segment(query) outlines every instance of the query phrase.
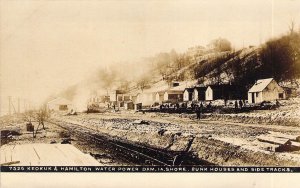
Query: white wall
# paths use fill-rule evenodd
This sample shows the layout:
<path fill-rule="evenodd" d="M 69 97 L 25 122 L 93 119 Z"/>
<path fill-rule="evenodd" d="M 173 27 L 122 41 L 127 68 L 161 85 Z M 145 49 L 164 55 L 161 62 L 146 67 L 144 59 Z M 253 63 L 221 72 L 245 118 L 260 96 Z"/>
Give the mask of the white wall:
<path fill-rule="evenodd" d="M 155 96 L 155 101 L 158 102 L 159 102 L 159 93 L 156 93 Z"/>
<path fill-rule="evenodd" d="M 60 104 L 59 106 L 59 104 L 49 104 L 47 105 L 49 110 L 60 111 L 59 108 Z M 72 105 L 69 104 L 67 105 L 68 109 L 67 111 L 71 111 L 69 110 L 74 109 Z M 65 105 L 66 104 L 61 104 L 61 105 Z"/>
<path fill-rule="evenodd" d="M 167 101 L 168 99 L 168 92 L 165 92 L 164 95 L 164 101 Z"/>
<path fill-rule="evenodd" d="M 198 101 L 198 93 L 197 89 L 194 89 L 193 94 L 193 99 L 194 101 Z"/>
<path fill-rule="evenodd" d="M 189 101 L 189 92 L 186 90 L 185 89 L 183 96 L 183 100 L 185 101 Z"/>
<path fill-rule="evenodd" d="M 265 101 L 272 101 L 278 99 L 279 99 L 279 93 L 283 93 L 285 99 L 285 94 L 283 89 L 273 80 L 262 92 L 258 92 L 258 97 L 255 91 L 255 103 L 258 103 Z M 254 103 L 252 100 L 252 94 L 250 93 L 248 93 L 248 102 L 250 103 Z"/>
<path fill-rule="evenodd" d="M 110 101 L 112 102 L 117 101 L 117 97 L 116 93 L 110 93 Z"/>
<path fill-rule="evenodd" d="M 254 95 L 255 101 L 252 101 L 252 93 L 248 92 L 248 103 L 259 103 L 265 100 L 263 98 L 262 92 L 254 92 Z"/>
<path fill-rule="evenodd" d="M 252 93 L 248 92 L 248 103 L 253 103 L 252 100 Z"/>
<path fill-rule="evenodd" d="M 142 103 L 143 106 L 147 106 L 152 105 L 155 101 L 155 95 L 154 97 L 152 93 L 140 93 L 139 95 L 138 93 L 137 99 L 137 103 Z"/>
<path fill-rule="evenodd" d="M 205 92 L 205 100 L 213 100 L 213 91 L 210 86 L 209 86 Z"/>

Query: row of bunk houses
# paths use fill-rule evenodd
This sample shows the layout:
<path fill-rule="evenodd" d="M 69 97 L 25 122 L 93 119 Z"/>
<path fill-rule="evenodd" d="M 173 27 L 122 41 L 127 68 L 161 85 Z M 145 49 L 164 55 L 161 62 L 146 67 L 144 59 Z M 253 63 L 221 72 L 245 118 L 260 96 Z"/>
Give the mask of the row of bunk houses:
<path fill-rule="evenodd" d="M 110 105 L 115 108 L 117 107 L 120 108 L 124 107 L 126 109 L 134 109 L 134 104 L 136 101 L 136 95 L 134 94 L 128 93 L 122 90 L 112 90 L 109 96 L 110 101 Z"/>
<path fill-rule="evenodd" d="M 230 84 L 211 85 L 205 86 L 185 87 L 181 85 L 176 84 L 175 87 L 167 87 L 155 89 L 149 89 L 139 93 L 135 94 L 130 94 L 120 90 L 115 90 L 110 96 L 110 101 L 119 107 L 123 107 L 126 109 L 137 109 L 148 106 L 156 105 L 164 103 L 169 103 L 194 102 L 200 101 L 227 100 L 244 100 L 248 99 L 248 103 L 259 103 L 263 101 L 268 101 L 280 99 L 285 99 L 285 92 L 283 88 L 277 84 L 275 80 L 271 78 L 267 79 L 257 80 L 253 86 L 248 90 L 248 97 L 247 95 L 247 91 L 238 86 Z"/>
<path fill-rule="evenodd" d="M 264 101 L 274 101 L 280 99 L 286 99 L 286 92 L 284 88 L 279 85 L 273 78 L 269 78 L 265 79 L 261 79 L 256 81 L 251 88 L 247 91 L 244 87 L 230 84 L 211 85 L 205 86 L 185 87 L 179 86 L 173 87 L 160 91 L 156 91 L 155 94 L 150 92 L 146 94 L 146 100 L 139 100 L 140 104 L 141 103 L 145 102 L 145 107 L 155 103 L 160 104 L 166 102 L 177 103 L 181 102 L 198 101 L 229 100 L 247 100 L 251 104 L 260 103 Z"/>
<path fill-rule="evenodd" d="M 235 100 L 248 99 L 248 103 L 260 103 L 264 101 L 272 101 L 280 99 L 284 99 L 288 96 L 288 92 L 282 87 L 272 78 L 264 79 L 257 80 L 254 84 L 248 91 L 248 92 L 237 86 L 229 84 L 213 85 L 203 86 L 187 87 L 179 84 L 175 84 L 170 87 L 165 86 L 158 88 L 145 90 L 139 93 L 130 93 L 120 90 L 112 90 L 109 95 L 97 97 L 98 96 L 93 97 L 88 101 L 91 103 L 104 103 L 113 108 L 136 109 L 140 109 L 143 107 L 157 105 L 164 103 L 177 103 L 195 101 L 211 101 L 220 99 L 223 100 Z M 63 98 L 57 98 L 47 103 L 48 110 L 61 111 L 66 111 L 74 108 L 72 102 Z"/>
<path fill-rule="evenodd" d="M 203 86 L 199 86 L 192 88 L 186 88 L 184 91 L 184 101 L 188 102 L 189 101 L 209 101 L 221 99 L 226 100 L 233 100 L 242 99 L 243 97 L 241 93 L 239 88 L 237 86 L 228 84 L 224 84 L 220 85 L 215 85 Z"/>

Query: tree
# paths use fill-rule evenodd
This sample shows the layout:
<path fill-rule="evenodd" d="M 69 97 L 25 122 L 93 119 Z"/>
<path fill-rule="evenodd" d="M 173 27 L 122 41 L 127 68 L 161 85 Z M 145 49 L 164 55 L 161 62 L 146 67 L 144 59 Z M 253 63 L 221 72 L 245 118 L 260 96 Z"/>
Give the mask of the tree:
<path fill-rule="evenodd" d="M 43 127 L 43 129 L 45 129 L 44 122 L 50 117 L 50 113 L 48 111 L 46 107 L 45 107 L 40 108 L 36 113 L 36 119 L 38 123 L 38 125 L 42 125 Z"/>
<path fill-rule="evenodd" d="M 35 114 L 33 110 L 30 110 L 23 113 L 23 120 L 27 122 L 28 124 L 32 124 L 32 123 L 35 118 Z"/>
<path fill-rule="evenodd" d="M 215 39 L 210 42 L 208 46 L 213 50 L 217 51 L 218 52 L 231 51 L 232 49 L 230 41 L 226 40 L 228 39 L 221 38 L 217 38 L 219 39 Z"/>
<path fill-rule="evenodd" d="M 144 76 L 142 78 L 141 77 L 137 83 L 137 86 L 143 93 L 144 89 L 151 87 L 150 86 L 150 79 L 148 77 Z"/>
<path fill-rule="evenodd" d="M 300 34 L 296 32 L 295 33 L 291 27 L 290 33 L 279 38 L 273 39 L 267 42 L 264 46 L 261 53 L 262 62 L 262 66 L 263 72 L 265 77 L 273 77 L 277 80 L 286 80 L 288 79 L 293 80 L 294 78 L 299 76 L 300 72 Z"/>
<path fill-rule="evenodd" d="M 38 110 L 37 111 L 29 110 L 31 111 L 27 111 L 23 114 L 23 118 L 27 123 L 28 121 L 28 124 L 32 125 L 33 122 L 37 122 L 38 124 L 36 129 L 34 130 L 33 131 L 33 138 L 36 138 L 36 136 L 40 126 L 42 125 L 42 127 L 45 131 L 45 124 L 44 124 L 46 120 L 50 117 L 50 114 L 47 109 L 45 105 Z"/>

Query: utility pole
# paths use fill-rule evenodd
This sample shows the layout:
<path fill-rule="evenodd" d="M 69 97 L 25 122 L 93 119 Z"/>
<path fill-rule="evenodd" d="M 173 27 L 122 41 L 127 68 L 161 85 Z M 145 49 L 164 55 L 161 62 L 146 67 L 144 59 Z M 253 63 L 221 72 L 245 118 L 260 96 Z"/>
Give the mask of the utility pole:
<path fill-rule="evenodd" d="M 11 96 L 9 96 L 8 99 L 9 111 L 9 115 L 11 115 Z"/>
<path fill-rule="evenodd" d="M 26 99 L 23 99 L 23 111 L 26 112 L 27 111 L 26 108 Z"/>
<path fill-rule="evenodd" d="M 18 113 L 20 113 L 20 98 L 18 98 L 18 104 L 17 102 L 18 108 Z"/>

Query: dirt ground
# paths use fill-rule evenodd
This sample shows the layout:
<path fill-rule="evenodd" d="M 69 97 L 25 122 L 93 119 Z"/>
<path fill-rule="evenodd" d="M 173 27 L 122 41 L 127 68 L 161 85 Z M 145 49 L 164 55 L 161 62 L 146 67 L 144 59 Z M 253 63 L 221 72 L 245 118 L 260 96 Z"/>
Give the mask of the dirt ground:
<path fill-rule="evenodd" d="M 62 124 L 69 123 L 85 126 L 103 134 L 122 139 L 168 150 L 187 150 L 195 153 L 200 158 L 219 165 L 228 165 L 291 166 L 300 166 L 300 151 L 295 151 L 275 152 L 271 149 L 276 145 L 258 140 L 258 136 L 266 136 L 274 134 L 282 135 L 285 137 L 295 137 L 300 136 L 300 127 L 299 123 L 300 113 L 300 100 L 297 98 L 291 100 L 281 101 L 282 105 L 277 110 L 266 110 L 254 111 L 250 113 L 228 114 L 204 114 L 200 120 L 196 120 L 195 114 L 146 113 L 131 111 L 108 112 L 91 114 L 81 113 L 77 115 L 69 116 L 57 113 L 52 114 L 50 121 Z M 25 131 L 25 123 L 21 117 L 16 116 L 12 117 L 0 117 L 1 129 L 10 127 L 14 127 L 20 129 L 22 134 L 19 136 L 15 136 L 13 142 L 8 144 L 19 144 L 31 142 L 36 142 L 49 143 L 52 141 L 61 142 L 64 136 L 62 129 L 51 124 L 46 124 L 46 129 L 40 131 L 35 139 L 32 138 L 32 133 Z M 96 153 L 103 157 L 102 162 L 109 165 L 118 164 L 117 160 L 113 159 L 104 152 L 98 150 L 93 146 L 80 142 L 72 141 L 72 143 L 82 151 L 86 153 Z M 194 139 L 191 146 L 187 146 L 191 139 Z M 147 123 L 140 123 L 141 120 Z"/>
<path fill-rule="evenodd" d="M 0 130 L 10 130 L 14 132 L 18 132 L 18 135 L 14 135 L 8 139 L 1 139 L 1 146 L 5 144 L 10 145 L 18 145 L 32 143 L 60 143 L 67 138 L 70 138 L 70 136 L 68 132 L 60 127 L 56 126 L 49 122 L 45 122 L 45 130 L 40 126 L 35 138 L 33 138 L 33 133 L 26 130 L 26 123 L 23 119 L 23 115 L 16 115 L 12 116 L 5 116 L 0 118 Z M 103 151 L 91 144 L 80 141 L 73 137 L 71 137 L 71 143 L 73 145 L 77 148 L 84 153 L 93 155 L 98 154 L 96 159 L 98 160 L 99 164 L 104 165 L 124 165 L 124 163 L 115 159 L 104 151 Z M 37 128 L 37 122 L 32 122 L 35 128 Z"/>
<path fill-rule="evenodd" d="M 112 136 L 136 142 L 143 143 L 156 147 L 173 150 L 184 150 L 190 138 L 196 137 L 190 150 L 198 154 L 199 158 L 205 158 L 212 162 L 222 165 L 260 165 L 264 166 L 269 165 L 283 165 L 292 166 L 300 164 L 300 151 L 284 152 L 275 152 L 269 150 L 275 145 L 268 143 L 262 142 L 258 140 L 258 136 L 276 133 L 291 136 L 300 136 L 300 127 L 294 126 L 268 124 L 268 121 L 264 124 L 244 123 L 237 121 L 222 121 L 211 118 L 207 118 L 199 120 L 195 119 L 194 115 L 179 114 L 147 113 L 124 111 L 114 113 L 110 112 L 95 114 L 86 114 L 82 113 L 75 116 L 68 116 L 54 115 L 53 118 L 62 122 L 68 122 L 86 126 L 100 132 L 108 134 Z M 139 124 L 133 123 L 138 120 L 143 120 L 149 124 Z M 213 153 L 211 156 L 205 156 L 209 150 Z M 164 134 L 160 136 L 159 132 L 163 130 Z M 206 141 L 207 145 L 203 145 Z"/>

